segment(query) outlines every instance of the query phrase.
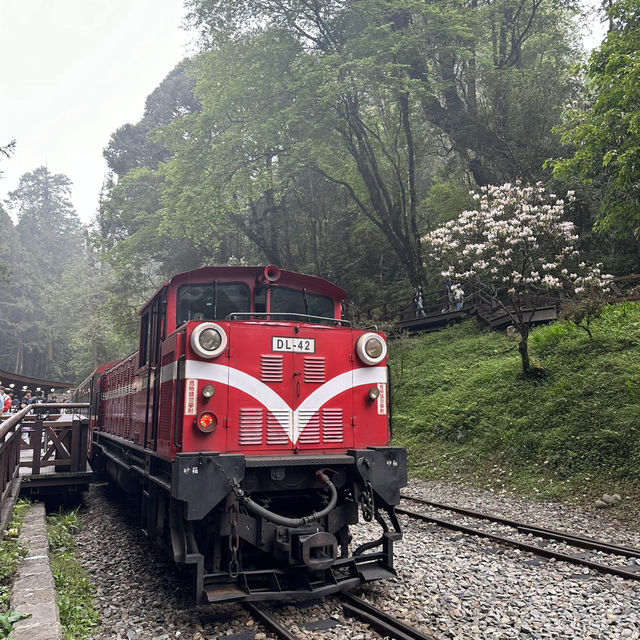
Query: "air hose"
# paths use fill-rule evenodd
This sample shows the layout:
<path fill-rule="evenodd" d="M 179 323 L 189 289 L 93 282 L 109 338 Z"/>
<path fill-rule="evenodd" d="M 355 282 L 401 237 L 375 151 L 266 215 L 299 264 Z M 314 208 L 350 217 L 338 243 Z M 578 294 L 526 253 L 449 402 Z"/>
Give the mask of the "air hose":
<path fill-rule="evenodd" d="M 325 516 L 332 511 L 337 502 L 337 490 L 326 474 L 322 470 L 317 470 L 316 475 L 328 488 L 331 494 L 329 504 L 322 510 L 316 513 L 314 512 L 307 516 L 300 518 L 290 518 L 275 513 L 258 504 L 244 494 L 244 492 L 236 490 L 236 494 L 240 502 L 251 512 L 277 525 L 292 527 L 300 526 L 319 519 Z"/>

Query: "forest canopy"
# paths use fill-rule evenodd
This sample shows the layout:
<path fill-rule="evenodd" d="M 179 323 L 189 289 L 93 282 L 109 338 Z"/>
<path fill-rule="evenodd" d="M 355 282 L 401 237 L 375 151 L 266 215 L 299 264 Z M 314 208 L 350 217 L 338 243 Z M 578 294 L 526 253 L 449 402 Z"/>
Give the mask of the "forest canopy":
<path fill-rule="evenodd" d="M 3 257 L 0 291 L 4 306 L 2 366 L 27 373 L 80 379 L 96 362 L 116 358 L 135 348 L 136 310 L 158 283 L 182 271 L 206 265 L 271 263 L 331 279 L 348 290 L 352 318 L 380 318 L 380 307 L 410 301 L 413 287 L 441 288 L 443 276 L 430 265 L 421 237 L 474 206 L 470 191 L 511 182 L 543 183 L 557 193 L 577 192 L 566 213 L 576 229 L 580 251 L 615 274 L 639 270 L 634 158 L 637 137 L 633 82 L 637 0 L 613 2 L 610 34 L 586 63 L 577 27 L 580 5 L 566 0 L 391 0 L 186 0 L 187 20 L 200 36 L 194 54 L 177 65 L 147 98 L 143 117 L 114 131 L 104 153 L 109 169 L 95 223 L 83 230 L 68 201 L 68 181 L 41 168 L 26 175 L 7 205 L 17 223 L 1 210 Z M 50 318 L 42 313 L 45 300 L 53 295 L 73 311 Z M 50 255 L 42 239 L 64 229 L 59 258 Z M 37 293 L 25 296 L 26 269 L 34 273 Z M 617 72 L 629 90 L 610 81 Z M 620 112 L 615 131 L 606 124 Z M 615 154 L 616 141 L 624 141 L 624 152 Z"/>

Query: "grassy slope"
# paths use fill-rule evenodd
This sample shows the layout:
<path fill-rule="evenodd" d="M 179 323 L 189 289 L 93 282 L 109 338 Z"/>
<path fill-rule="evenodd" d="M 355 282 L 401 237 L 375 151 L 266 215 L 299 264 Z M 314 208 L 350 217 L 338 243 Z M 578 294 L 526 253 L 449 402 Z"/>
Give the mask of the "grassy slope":
<path fill-rule="evenodd" d="M 466 479 L 488 486 L 539 495 L 546 498 L 578 499 L 600 495 L 604 492 L 640 496 L 640 303 L 626 303 L 608 308 L 594 326 L 592 343 L 585 332 L 563 321 L 536 329 L 529 340 L 532 357 L 545 371 L 536 377 L 523 377 L 516 342 L 499 333 L 490 333 L 470 321 L 440 332 L 393 340 L 391 346 L 395 443 L 408 447 L 411 473 L 422 477 Z"/>

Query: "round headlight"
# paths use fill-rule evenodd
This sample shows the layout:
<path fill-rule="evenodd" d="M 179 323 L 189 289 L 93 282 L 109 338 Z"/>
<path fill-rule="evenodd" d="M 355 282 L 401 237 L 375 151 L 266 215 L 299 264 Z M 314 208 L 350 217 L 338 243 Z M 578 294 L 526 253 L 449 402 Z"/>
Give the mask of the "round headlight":
<path fill-rule="evenodd" d="M 204 386 L 202 390 L 202 394 L 204 398 L 209 399 L 215 394 L 215 388 L 212 384 L 208 384 Z"/>
<path fill-rule="evenodd" d="M 385 357 L 387 353 L 387 348 L 386 343 L 382 337 L 374 333 L 366 333 L 359 337 L 356 344 L 356 349 L 358 357 L 364 364 L 371 365 L 379 364 Z"/>
<path fill-rule="evenodd" d="M 372 359 L 376 359 L 380 357 L 383 352 L 383 346 L 381 341 L 371 338 L 365 342 L 364 349 L 366 354 Z"/>
<path fill-rule="evenodd" d="M 222 327 L 212 322 L 204 322 L 195 327 L 191 335 L 191 346 L 195 353 L 204 358 L 212 358 L 221 354 L 227 346 L 227 337 L 226 333 Z"/>
<path fill-rule="evenodd" d="M 208 351 L 213 351 L 217 349 L 220 345 L 222 341 L 222 338 L 220 334 L 216 329 L 208 328 L 201 332 L 199 336 L 199 343 L 203 350 Z"/>

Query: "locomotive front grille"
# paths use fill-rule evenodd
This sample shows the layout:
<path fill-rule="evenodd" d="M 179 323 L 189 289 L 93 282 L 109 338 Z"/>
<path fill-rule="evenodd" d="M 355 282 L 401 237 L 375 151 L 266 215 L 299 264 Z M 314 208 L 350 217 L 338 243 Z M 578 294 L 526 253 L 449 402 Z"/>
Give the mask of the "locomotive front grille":
<path fill-rule="evenodd" d="M 254 446 L 262 444 L 263 418 L 263 413 L 262 409 L 255 409 L 246 408 L 240 409 L 239 432 L 239 444 L 242 446 Z"/>
<path fill-rule="evenodd" d="M 281 383 L 283 380 L 283 357 L 279 355 L 261 355 L 260 370 L 261 381 L 267 383 Z"/>
<path fill-rule="evenodd" d="M 323 437 L 325 442 L 339 443 L 343 441 L 343 418 L 342 409 L 323 409 Z"/>
<path fill-rule="evenodd" d="M 302 444 L 318 444 L 320 441 L 320 421 L 318 412 L 311 410 L 307 411 L 302 411 L 299 416 L 302 421 L 306 421 L 306 425 L 299 438 L 299 442 Z"/>
<path fill-rule="evenodd" d="M 325 359 L 322 357 L 305 356 L 304 361 L 304 383 L 321 384 L 325 383 Z"/>
<path fill-rule="evenodd" d="M 282 424 L 289 426 L 291 418 L 291 412 L 287 411 L 267 411 L 267 445 L 287 445 L 289 438 L 287 434 L 283 428 Z"/>
<path fill-rule="evenodd" d="M 290 444 L 289 434 L 293 432 L 293 412 L 285 410 L 268 411 L 258 408 L 242 408 L 239 415 L 239 446 L 259 446 L 265 443 L 269 446 L 282 447 Z M 302 427 L 295 444 L 303 445 L 332 444 L 344 442 L 343 410 L 339 408 L 327 408 L 319 410 L 301 410 L 297 416 L 298 428 Z"/>

